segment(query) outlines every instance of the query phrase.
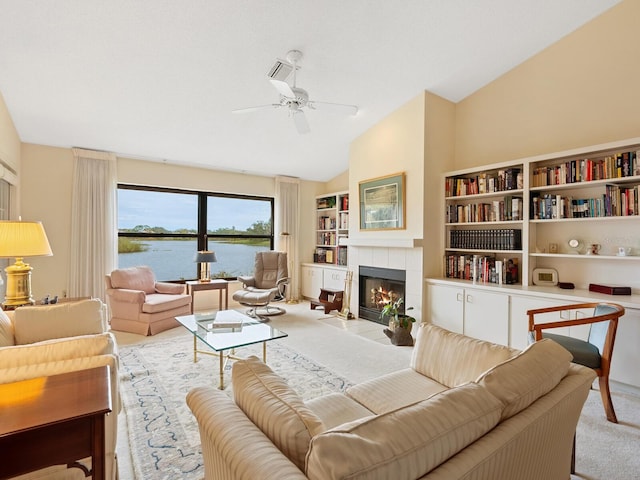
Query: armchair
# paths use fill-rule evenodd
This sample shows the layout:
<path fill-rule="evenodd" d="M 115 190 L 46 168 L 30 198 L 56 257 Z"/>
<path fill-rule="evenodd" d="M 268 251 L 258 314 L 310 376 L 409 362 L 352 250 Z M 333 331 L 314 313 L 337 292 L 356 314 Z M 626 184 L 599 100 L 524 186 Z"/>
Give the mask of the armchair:
<path fill-rule="evenodd" d="M 256 252 L 254 276 L 239 276 L 238 280 L 243 283 L 243 288 L 234 293 L 232 298 L 243 306 L 249 307 L 247 314 L 253 317 L 260 318 L 265 315 L 279 315 L 286 312 L 283 308 L 270 305 L 271 301 L 284 299 L 286 286 L 289 282 L 287 263 L 287 254 L 283 252 L 272 251 Z"/>
<path fill-rule="evenodd" d="M 625 309 L 620 305 L 612 303 L 583 303 L 530 310 L 526 312 L 529 318 L 529 332 L 534 335 L 534 340 L 537 341 L 543 338 L 549 338 L 555 341 L 568 350 L 573 356 L 573 362 L 593 369 L 598 376 L 600 392 L 607 419 L 611 422 L 618 423 L 612 402 L 609 387 L 609 374 L 618 320 L 625 313 Z M 557 312 L 569 312 L 582 309 L 593 309 L 593 315 L 588 317 L 562 320 L 554 322 L 535 322 L 535 316 L 545 314 Z M 541 330 L 565 327 L 577 326 L 580 325 L 589 325 L 589 334 L 586 341 L 563 335 L 545 333 Z"/>
<path fill-rule="evenodd" d="M 148 266 L 139 266 L 115 270 L 105 277 L 107 302 L 110 308 L 111 319 L 110 323 L 113 330 L 125 331 L 142 335 L 153 335 L 180 325 L 175 319 L 176 316 L 190 314 L 191 296 L 185 293 L 184 285 L 165 282 L 157 282 L 153 272 Z"/>

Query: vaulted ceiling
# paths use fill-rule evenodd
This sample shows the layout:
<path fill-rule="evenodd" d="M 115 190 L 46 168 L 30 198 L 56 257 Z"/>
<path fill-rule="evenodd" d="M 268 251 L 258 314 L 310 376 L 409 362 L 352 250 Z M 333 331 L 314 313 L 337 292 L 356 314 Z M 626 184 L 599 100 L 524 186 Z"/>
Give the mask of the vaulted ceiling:
<path fill-rule="evenodd" d="M 619 0 L 383 0 L 55 0 L 0 0 L 0 89 L 22 141 L 46 145 L 107 150 L 128 157 L 264 175 L 288 175 L 315 180 L 328 180 L 347 169 L 349 143 L 398 107 L 426 89 L 456 103 L 616 4 Z M 311 100 L 359 105 L 359 113 L 353 117 L 341 108 L 319 104 L 315 110 L 305 110 L 311 133 L 299 135 L 286 108 L 266 108 L 242 114 L 232 114 L 234 109 L 278 103 L 281 98 L 266 76 L 278 57 L 283 60 L 292 48 L 304 54 L 297 75 L 297 86 L 306 89 Z"/>

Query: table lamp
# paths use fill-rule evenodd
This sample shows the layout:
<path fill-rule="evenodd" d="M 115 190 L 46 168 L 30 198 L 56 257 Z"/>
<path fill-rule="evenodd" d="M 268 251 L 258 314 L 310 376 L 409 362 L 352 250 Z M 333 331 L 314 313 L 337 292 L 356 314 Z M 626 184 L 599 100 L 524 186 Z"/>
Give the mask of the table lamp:
<path fill-rule="evenodd" d="M 211 282 L 210 271 L 210 262 L 217 262 L 216 256 L 214 251 L 197 251 L 194 257 L 194 262 L 200 263 L 200 275 L 199 282 Z"/>
<path fill-rule="evenodd" d="M 16 257 L 15 263 L 5 268 L 7 278 L 5 300 L 2 305 L 4 309 L 12 309 L 24 305 L 30 305 L 35 304 L 31 290 L 31 271 L 34 269 L 23 261 L 23 257 L 36 256 L 51 256 L 52 252 L 42 222 L 6 221 L 0 221 L 0 258 Z"/>

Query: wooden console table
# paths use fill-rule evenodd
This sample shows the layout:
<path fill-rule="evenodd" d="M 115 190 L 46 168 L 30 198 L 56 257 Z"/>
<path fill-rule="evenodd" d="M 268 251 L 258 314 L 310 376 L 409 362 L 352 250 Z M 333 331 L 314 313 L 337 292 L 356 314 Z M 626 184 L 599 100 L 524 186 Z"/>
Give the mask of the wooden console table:
<path fill-rule="evenodd" d="M 192 296 L 191 307 L 191 313 L 194 313 L 195 292 L 203 290 L 219 290 L 219 309 L 222 310 L 222 296 L 224 290 L 224 310 L 228 309 L 228 281 L 221 279 L 214 279 L 208 282 L 192 281 L 186 281 L 187 291 Z"/>
<path fill-rule="evenodd" d="M 3 459 L 0 463 L 0 479 L 5 479 L 55 465 L 65 465 L 82 469 L 86 475 L 98 480 L 105 480 L 105 415 L 112 411 L 109 366 L 84 370 L 0 385 L 0 449 Z M 91 472 L 77 461 L 87 457 L 92 457 Z"/>

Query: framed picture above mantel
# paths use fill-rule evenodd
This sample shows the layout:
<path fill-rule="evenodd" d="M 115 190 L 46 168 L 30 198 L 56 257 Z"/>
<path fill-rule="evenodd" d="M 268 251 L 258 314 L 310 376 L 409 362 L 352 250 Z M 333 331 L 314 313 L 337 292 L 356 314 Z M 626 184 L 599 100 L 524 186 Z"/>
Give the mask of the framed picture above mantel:
<path fill-rule="evenodd" d="M 405 229 L 405 172 L 371 179 L 359 182 L 360 224 L 360 230 L 390 230 Z"/>

